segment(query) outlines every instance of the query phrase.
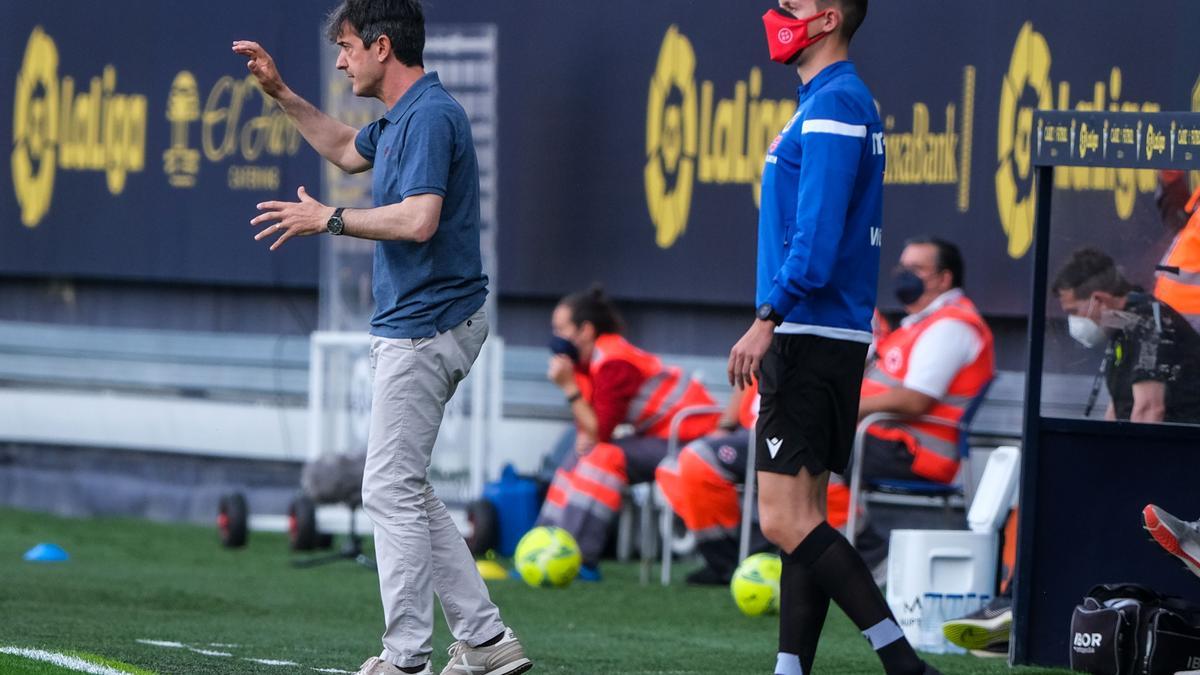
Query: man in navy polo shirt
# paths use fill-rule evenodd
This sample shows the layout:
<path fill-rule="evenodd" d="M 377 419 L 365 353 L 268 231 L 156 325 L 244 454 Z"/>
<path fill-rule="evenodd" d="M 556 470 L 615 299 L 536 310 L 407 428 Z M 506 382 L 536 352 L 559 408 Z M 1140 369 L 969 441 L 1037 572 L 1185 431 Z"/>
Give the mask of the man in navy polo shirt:
<path fill-rule="evenodd" d="M 264 226 L 255 239 L 276 235 L 272 251 L 292 237 L 325 233 L 375 240 L 373 289 L 376 307 L 372 322 L 373 401 L 363 489 L 363 507 L 375 524 L 375 539 L 386 628 L 382 654 L 364 662 L 359 675 L 429 673 L 435 591 L 456 640 L 444 673 L 511 675 L 533 667 L 515 636 L 502 622 L 462 537 L 426 477 L 445 406 L 477 357 L 489 330 L 484 310 L 487 280 L 481 266 L 478 168 L 468 118 L 459 104 L 444 90 L 436 74 L 423 68 L 424 20 L 419 0 L 347 0 L 331 16 L 328 37 L 340 47 L 337 66 L 351 78 L 354 94 L 381 99 L 390 109 L 382 118 L 358 131 L 324 114 L 285 86 L 270 56 L 255 42 L 235 41 L 232 51 L 249 59 L 247 67 L 320 155 L 351 174 L 374 168 L 372 209 L 346 209 L 323 205 L 298 188 L 298 202 L 265 202 L 251 224 Z"/>

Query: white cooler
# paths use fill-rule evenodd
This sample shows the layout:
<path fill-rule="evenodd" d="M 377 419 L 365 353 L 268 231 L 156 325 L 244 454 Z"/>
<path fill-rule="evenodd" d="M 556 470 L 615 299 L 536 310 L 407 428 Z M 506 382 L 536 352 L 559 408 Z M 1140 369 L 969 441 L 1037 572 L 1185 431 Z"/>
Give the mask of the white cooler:
<path fill-rule="evenodd" d="M 887 601 L 910 643 L 918 645 L 923 596 L 928 593 L 988 596 L 995 594 L 998 534 L 967 531 L 933 530 L 894 530 L 891 535 L 887 576 Z"/>
<path fill-rule="evenodd" d="M 910 643 L 918 645 L 923 596 L 927 593 L 988 596 L 994 595 L 998 560 L 998 532 L 1005 522 L 1013 501 L 1019 471 L 1019 450 L 1008 446 L 995 449 L 989 459 L 967 517 L 971 530 L 892 530 L 888 562 L 886 599 Z"/>

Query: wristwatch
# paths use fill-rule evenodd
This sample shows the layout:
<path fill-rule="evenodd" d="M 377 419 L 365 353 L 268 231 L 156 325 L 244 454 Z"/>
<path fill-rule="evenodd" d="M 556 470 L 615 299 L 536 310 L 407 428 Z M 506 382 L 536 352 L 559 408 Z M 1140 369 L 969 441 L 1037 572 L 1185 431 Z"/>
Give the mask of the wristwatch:
<path fill-rule="evenodd" d="M 783 323 L 784 318 L 778 314 L 772 306 L 768 303 L 764 303 L 757 308 L 756 315 L 758 319 L 769 321 L 777 326 Z"/>
<path fill-rule="evenodd" d="M 332 235 L 342 235 L 344 231 L 344 222 L 342 219 L 341 215 L 344 210 L 344 207 L 339 207 L 335 209 L 334 213 L 327 222 L 327 231 Z"/>

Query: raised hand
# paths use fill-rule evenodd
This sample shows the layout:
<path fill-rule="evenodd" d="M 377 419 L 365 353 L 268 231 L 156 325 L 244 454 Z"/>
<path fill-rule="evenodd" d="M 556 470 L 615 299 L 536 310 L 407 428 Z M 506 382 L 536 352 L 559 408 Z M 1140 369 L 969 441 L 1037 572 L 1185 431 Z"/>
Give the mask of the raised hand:
<path fill-rule="evenodd" d="M 283 92 L 286 88 L 273 59 L 257 42 L 240 40 L 233 42 L 232 49 L 234 53 L 248 58 L 247 67 L 250 72 L 257 80 L 265 93 L 274 98 Z"/>

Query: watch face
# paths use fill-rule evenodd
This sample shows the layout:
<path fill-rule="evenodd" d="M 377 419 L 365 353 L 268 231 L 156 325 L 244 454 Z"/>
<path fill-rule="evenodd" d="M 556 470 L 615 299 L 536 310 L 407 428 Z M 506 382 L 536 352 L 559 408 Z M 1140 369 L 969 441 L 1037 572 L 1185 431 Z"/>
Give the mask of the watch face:
<path fill-rule="evenodd" d="M 344 224 L 340 216 L 332 216 L 327 224 L 327 228 L 330 233 L 336 235 L 342 234 L 344 228 Z"/>
<path fill-rule="evenodd" d="M 764 303 L 758 307 L 757 312 L 757 316 L 759 319 L 768 320 L 773 312 L 773 308 L 768 304 Z"/>

